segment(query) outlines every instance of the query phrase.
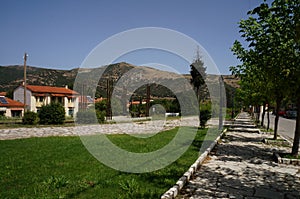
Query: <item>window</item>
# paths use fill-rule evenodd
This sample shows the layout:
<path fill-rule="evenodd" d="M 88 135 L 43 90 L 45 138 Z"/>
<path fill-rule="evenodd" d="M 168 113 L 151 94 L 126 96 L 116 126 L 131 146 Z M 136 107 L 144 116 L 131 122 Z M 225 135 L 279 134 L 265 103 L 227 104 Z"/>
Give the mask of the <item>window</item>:
<path fill-rule="evenodd" d="M 62 97 L 58 97 L 58 102 L 63 104 L 63 98 Z"/>
<path fill-rule="evenodd" d="M 68 115 L 73 117 L 74 113 L 74 109 L 73 108 L 69 108 Z"/>
<path fill-rule="evenodd" d="M 44 98 L 43 96 L 37 96 L 36 99 L 37 102 L 43 102 Z"/>
<path fill-rule="evenodd" d="M 21 117 L 22 113 L 22 111 L 17 110 L 15 111 L 11 111 L 12 117 Z"/>

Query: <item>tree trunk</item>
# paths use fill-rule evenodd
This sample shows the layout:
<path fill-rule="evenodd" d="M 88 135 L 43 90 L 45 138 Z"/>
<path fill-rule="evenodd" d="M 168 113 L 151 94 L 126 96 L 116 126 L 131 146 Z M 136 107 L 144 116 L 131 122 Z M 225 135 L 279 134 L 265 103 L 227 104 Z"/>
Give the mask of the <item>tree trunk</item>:
<path fill-rule="evenodd" d="M 269 106 L 268 106 L 267 119 L 267 130 L 269 130 L 270 124 L 270 117 L 269 110 Z"/>
<path fill-rule="evenodd" d="M 200 90 L 198 86 L 196 89 L 196 93 L 198 101 L 199 115 L 198 114 L 199 118 L 198 116 L 199 120 L 199 127 L 201 127 L 201 119 L 200 106 L 201 102 L 200 97 Z"/>
<path fill-rule="evenodd" d="M 265 114 L 266 110 L 265 112 L 266 107 L 266 103 L 263 104 L 263 109 L 261 123 L 261 127 L 265 126 L 264 125 L 264 120 Z"/>
<path fill-rule="evenodd" d="M 256 123 L 259 124 L 260 112 L 260 107 L 258 104 L 256 107 Z"/>
<path fill-rule="evenodd" d="M 294 137 L 292 151 L 292 156 L 298 156 L 299 148 L 300 131 L 300 112 L 299 114 L 300 106 L 300 95 L 297 99 L 297 112 L 296 125 Z"/>
<path fill-rule="evenodd" d="M 277 138 L 278 125 L 279 119 L 279 114 L 281 103 L 281 99 L 277 99 L 276 102 L 276 114 L 274 128 L 274 140 L 278 139 Z"/>

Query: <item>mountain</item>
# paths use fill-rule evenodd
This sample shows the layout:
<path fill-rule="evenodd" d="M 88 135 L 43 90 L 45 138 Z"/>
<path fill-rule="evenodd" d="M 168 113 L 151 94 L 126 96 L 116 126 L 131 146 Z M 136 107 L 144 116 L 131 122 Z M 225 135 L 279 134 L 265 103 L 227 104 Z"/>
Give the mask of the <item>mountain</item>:
<path fill-rule="evenodd" d="M 66 85 L 72 89 L 77 75 L 84 79 L 84 85 L 98 85 L 96 92 L 89 92 L 90 93 L 95 93 L 95 97 L 106 97 L 107 93 L 107 80 L 110 79 L 115 87 L 116 92 L 122 92 L 123 87 L 118 85 L 119 80 L 123 81 L 122 85 L 127 85 L 127 89 L 131 90 L 130 85 L 134 88 L 140 83 L 146 81 L 151 82 L 150 87 L 152 97 L 175 97 L 175 94 L 167 87 L 173 87 L 175 84 L 175 89 L 177 93 L 183 92 L 189 89 L 190 76 L 189 74 L 183 75 L 143 66 L 137 66 L 123 62 L 120 63 L 112 64 L 96 68 L 77 68 L 70 70 L 63 70 L 49 69 L 30 66 L 27 66 L 27 84 L 36 85 L 61 86 L 62 87 Z M 15 65 L 13 66 L 0 66 L 0 92 L 3 91 L 10 93 L 17 87 L 23 83 L 24 68 L 20 65 Z M 236 89 L 238 80 L 233 76 L 223 76 L 227 86 L 234 88 Z M 146 86 L 138 87 L 134 92 L 136 96 L 146 96 Z M 208 78 L 208 81 L 214 81 L 218 82 L 218 76 L 211 76 L 214 78 Z"/>
<path fill-rule="evenodd" d="M 76 76 L 78 69 L 68 70 L 60 70 L 40 68 L 38 67 L 27 66 L 27 83 L 34 85 L 40 85 L 59 86 L 72 85 Z M 11 91 L 23 83 L 24 77 L 24 67 L 19 65 L 12 66 L 0 66 L 0 91 Z"/>
<path fill-rule="evenodd" d="M 98 85 L 96 93 L 96 98 L 101 96 L 106 97 L 107 93 L 106 89 L 107 85 L 107 79 L 111 79 L 114 80 L 113 84 L 115 85 L 117 81 L 125 75 L 129 76 L 129 78 L 123 78 L 123 81 L 128 82 L 130 79 L 136 81 L 152 80 L 153 84 L 151 84 L 151 95 L 161 97 L 175 97 L 174 93 L 167 88 L 154 83 L 157 81 L 167 82 L 171 80 L 174 81 L 178 79 L 183 79 L 181 75 L 165 71 L 158 70 L 150 67 L 136 66 L 123 62 L 118 63 L 96 68 L 84 68 L 68 70 L 64 70 L 48 69 L 30 66 L 27 66 L 27 84 L 35 85 L 62 86 L 68 85 L 69 88 L 73 88 L 74 82 L 78 73 L 81 74 L 85 72 L 86 76 L 84 81 L 86 85 Z M 12 66 L 0 66 L 0 92 L 3 91 L 10 93 L 17 87 L 23 83 L 24 77 L 24 69 L 22 65 L 16 65 Z M 146 86 L 138 88 L 135 92 L 135 94 L 141 96 L 145 95 Z M 178 92 L 186 90 L 185 86 L 179 85 L 176 88 Z M 101 73 L 101 78 L 92 76 L 96 75 Z M 141 76 L 145 79 L 139 79 Z M 100 80 L 97 83 L 96 80 Z"/>
<path fill-rule="evenodd" d="M 113 86 L 113 91 L 117 96 L 121 97 L 125 91 L 129 94 L 134 94 L 135 98 L 146 97 L 147 84 L 151 85 L 150 86 L 151 94 L 152 97 L 173 97 L 174 99 L 176 93 L 184 92 L 189 88 L 191 88 L 191 86 L 186 78 L 180 74 L 160 70 L 149 67 L 143 66 L 137 66 L 123 62 L 114 64 L 97 68 L 89 69 L 79 69 L 77 78 L 76 83 L 81 85 L 74 85 L 80 89 L 84 87 L 84 92 L 88 94 L 90 93 L 94 93 L 93 89 L 94 85 L 98 85 L 96 93 L 96 96 L 101 96 L 106 97 L 107 93 L 107 81 L 109 80 L 109 84 Z"/>
<path fill-rule="evenodd" d="M 222 75 L 223 77 L 224 82 L 226 85 L 227 86 L 232 88 L 235 89 L 240 87 L 239 84 L 240 78 L 236 77 L 238 76 L 232 75 Z"/>

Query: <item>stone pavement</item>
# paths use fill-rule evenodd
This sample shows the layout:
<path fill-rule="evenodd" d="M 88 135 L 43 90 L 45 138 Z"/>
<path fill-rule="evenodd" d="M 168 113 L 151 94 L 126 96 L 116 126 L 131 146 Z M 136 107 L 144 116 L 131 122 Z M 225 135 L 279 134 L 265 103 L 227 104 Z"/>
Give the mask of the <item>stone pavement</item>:
<path fill-rule="evenodd" d="M 272 138 L 271 134 L 260 134 L 251 121 L 247 113 L 241 113 L 232 127 L 221 141 L 215 148 L 191 179 L 183 188 L 176 198 L 180 199 L 221 198 L 246 198 L 250 199 L 255 198 L 278 199 L 290 199 L 288 198 L 300 199 L 300 166 L 278 164 L 273 161 L 272 155 L 275 147 L 262 143 L 262 139 L 267 137 Z M 290 152 L 290 149 L 280 147 L 276 146 L 276 150 L 282 152 Z"/>
<path fill-rule="evenodd" d="M 104 134 L 150 134 L 157 133 L 161 131 L 171 129 L 177 126 L 198 126 L 198 117 L 186 117 L 182 119 L 166 120 L 159 120 L 143 121 L 131 122 L 130 118 L 125 121 L 117 121 L 117 123 L 110 124 L 92 125 L 80 125 L 64 127 L 43 127 L 21 128 L 14 128 L 0 129 L 0 140 L 17 139 L 36 137 L 61 136 L 76 136 L 81 135 Z"/>

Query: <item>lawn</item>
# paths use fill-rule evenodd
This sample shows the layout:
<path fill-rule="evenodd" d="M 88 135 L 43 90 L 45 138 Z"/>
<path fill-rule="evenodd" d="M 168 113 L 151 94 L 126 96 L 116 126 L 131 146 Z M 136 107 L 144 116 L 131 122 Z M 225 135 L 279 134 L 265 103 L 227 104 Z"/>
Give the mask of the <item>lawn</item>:
<path fill-rule="evenodd" d="M 1 153 L 0 160 L 0 198 L 110 198 L 158 198 L 174 184 L 197 158 L 199 154 L 199 149 L 205 136 L 206 129 L 199 130 L 193 143 L 185 153 L 175 162 L 163 169 L 148 173 L 136 174 L 121 172 L 110 168 L 102 164 L 91 155 L 84 147 L 79 137 L 57 137 L 35 138 L 0 141 L 0 149 Z M 123 148 L 127 145 L 128 150 L 139 152 L 145 152 L 155 150 L 162 147 L 176 135 L 177 129 L 166 131 L 149 138 L 138 138 L 125 135 L 110 135 L 109 139 L 116 144 Z M 190 127 L 184 128 L 188 132 Z"/>

